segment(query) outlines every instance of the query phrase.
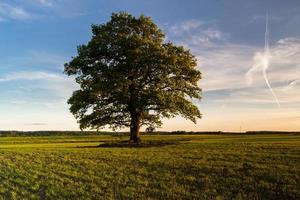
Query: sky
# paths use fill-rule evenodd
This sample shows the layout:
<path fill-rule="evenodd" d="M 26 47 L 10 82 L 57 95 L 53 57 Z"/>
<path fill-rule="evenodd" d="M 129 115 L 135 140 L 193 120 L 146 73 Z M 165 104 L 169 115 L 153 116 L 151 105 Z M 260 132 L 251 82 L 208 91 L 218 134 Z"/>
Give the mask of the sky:
<path fill-rule="evenodd" d="M 76 49 L 78 45 L 87 43 L 91 37 L 91 24 L 101 24 L 109 21 L 112 12 L 126 11 L 136 16 L 143 14 L 150 17 L 166 33 L 166 40 L 189 49 L 198 58 L 198 67 L 203 77 L 199 84 L 202 89 L 202 100 L 196 102 L 203 116 L 201 120 L 194 124 L 179 117 L 173 119 L 163 120 L 164 124 L 160 130 L 170 131 L 175 130 L 198 131 L 241 131 L 272 130 L 293 131 L 300 130 L 300 0 L 251 0 L 246 1 L 234 0 L 152 0 L 146 1 L 130 0 L 0 0 L 0 130 L 78 130 L 78 124 L 69 111 L 69 106 L 66 102 L 74 90 L 78 89 L 74 79 L 63 74 L 63 65 L 77 55 Z M 264 53 L 266 13 L 269 12 L 269 29 L 270 63 L 266 72 L 271 86 L 278 99 L 280 106 L 278 106 L 264 78 L 262 67 L 255 68 L 255 63 L 259 62 L 259 56 Z"/>

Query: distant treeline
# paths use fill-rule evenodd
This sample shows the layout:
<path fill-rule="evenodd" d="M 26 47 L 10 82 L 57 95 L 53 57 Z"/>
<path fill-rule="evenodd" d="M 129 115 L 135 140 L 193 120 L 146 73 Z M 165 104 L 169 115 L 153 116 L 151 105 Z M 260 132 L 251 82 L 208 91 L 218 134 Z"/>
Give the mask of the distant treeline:
<path fill-rule="evenodd" d="M 106 135 L 113 134 L 110 132 L 106 132 L 88 131 L 0 131 L 0 136 L 68 136 L 68 135 L 72 136 L 75 135 L 73 136 L 79 135 L 77 136 L 84 135 Z"/>
<path fill-rule="evenodd" d="M 244 135 L 248 135 L 265 134 L 300 134 L 300 130 L 299 132 L 295 131 L 294 132 L 284 131 L 255 131 L 237 132 L 232 132 L 214 131 L 202 131 L 198 132 L 190 131 L 173 131 L 171 132 L 157 132 L 160 134 L 170 134 L 179 135 L 183 135 L 188 134 L 186 135 L 195 134 L 214 134 L 214 135 L 218 134 L 222 135 L 223 134 L 228 134 L 239 135 L 237 134 Z"/>
<path fill-rule="evenodd" d="M 95 135 L 109 135 L 116 136 L 129 135 L 129 133 L 127 132 L 116 132 L 94 131 L 0 131 L 0 137 L 10 136 L 14 137 L 15 136 L 74 136 Z M 168 132 L 157 131 L 153 132 L 144 132 L 141 134 L 152 135 L 180 135 L 205 134 L 219 134 L 221 135 L 226 134 L 239 135 L 237 134 L 246 135 L 267 134 L 300 134 L 300 132 L 296 132 L 274 131 L 258 131 L 236 132 L 224 132 L 220 131 L 216 132 L 205 132 L 183 131 L 176 131 Z"/>

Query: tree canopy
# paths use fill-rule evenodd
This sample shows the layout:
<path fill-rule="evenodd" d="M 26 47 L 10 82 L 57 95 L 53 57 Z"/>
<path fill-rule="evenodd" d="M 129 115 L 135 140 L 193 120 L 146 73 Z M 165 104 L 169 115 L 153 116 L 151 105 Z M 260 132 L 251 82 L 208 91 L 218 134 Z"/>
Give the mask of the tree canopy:
<path fill-rule="evenodd" d="M 191 54 L 190 50 L 186 50 L 181 46 L 177 46 L 169 42 L 164 41 L 165 35 L 150 18 L 142 15 L 138 18 L 130 14 L 123 12 L 112 14 L 110 21 L 104 24 L 96 25 L 92 25 L 92 39 L 85 45 L 78 46 L 78 55 L 69 62 L 65 64 L 65 73 L 69 75 L 75 75 L 76 81 L 80 86 L 79 90 L 75 91 L 68 101 L 70 105 L 70 110 L 77 119 L 82 129 L 88 128 L 95 129 L 99 129 L 108 125 L 112 129 L 119 128 L 130 127 L 131 139 L 136 142 L 140 141 L 139 134 L 140 126 L 156 127 L 161 125 L 161 118 L 169 118 L 180 115 L 196 123 L 197 118 L 201 118 L 200 112 L 197 106 L 193 104 L 193 100 L 201 99 L 201 90 L 198 85 L 198 82 L 201 78 L 201 74 L 196 68 L 196 58 Z"/>

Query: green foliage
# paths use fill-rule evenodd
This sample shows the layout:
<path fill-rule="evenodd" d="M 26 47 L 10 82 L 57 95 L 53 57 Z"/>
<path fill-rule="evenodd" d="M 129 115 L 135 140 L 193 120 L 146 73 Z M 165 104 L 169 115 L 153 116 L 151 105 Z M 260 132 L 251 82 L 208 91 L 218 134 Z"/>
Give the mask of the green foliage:
<path fill-rule="evenodd" d="M 146 147 L 136 148 L 115 147 L 98 147 L 99 144 L 120 143 L 119 138 L 108 136 L 67 136 L 45 137 L 2 137 L 0 141 L 0 199 L 177 199 L 300 199 L 300 135 L 270 135 L 212 135 L 144 136 L 144 144 L 150 144 Z M 126 138 L 122 136 L 121 141 Z"/>
<path fill-rule="evenodd" d="M 137 18 L 127 13 L 122 13 L 112 14 L 110 21 L 105 24 L 92 26 L 92 38 L 89 44 L 78 46 L 78 55 L 65 65 L 65 74 L 76 76 L 76 82 L 80 85 L 81 89 L 74 92 L 68 103 L 71 105 L 70 110 L 78 120 L 81 128 L 89 128 L 98 129 L 108 125 L 112 128 L 121 128 L 135 125 L 138 132 L 140 125 L 152 126 L 160 126 L 162 117 L 168 118 L 180 115 L 195 122 L 201 115 L 197 107 L 192 103 L 192 99 L 200 99 L 200 89 L 197 84 L 202 75 L 196 68 L 196 58 L 191 54 L 189 50 L 185 50 L 182 46 L 176 46 L 169 42 L 164 44 L 164 35 L 160 29 L 155 25 L 149 17 L 141 16 Z"/>

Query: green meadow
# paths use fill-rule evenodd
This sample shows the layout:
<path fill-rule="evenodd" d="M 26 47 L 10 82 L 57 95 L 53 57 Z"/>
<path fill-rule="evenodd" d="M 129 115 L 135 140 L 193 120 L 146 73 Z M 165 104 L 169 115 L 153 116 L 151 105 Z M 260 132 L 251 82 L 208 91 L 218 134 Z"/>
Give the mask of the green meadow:
<path fill-rule="evenodd" d="M 300 135 L 294 134 L 268 134 L 266 135 L 183 135 L 143 136 L 143 144 L 139 146 L 131 146 L 123 142 L 129 137 L 101 136 L 55 136 L 33 137 L 0 137 L 0 199 L 177 199 L 300 199 Z"/>

